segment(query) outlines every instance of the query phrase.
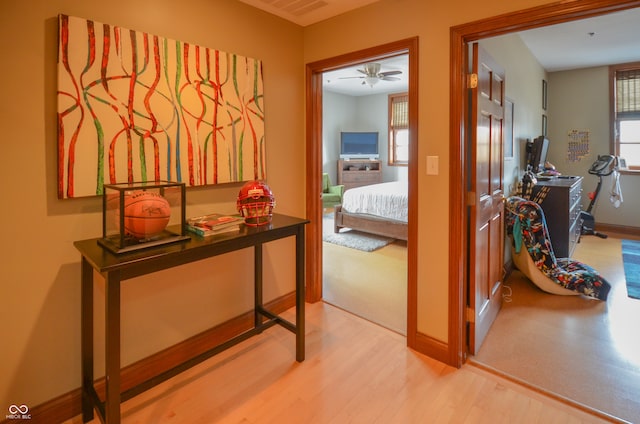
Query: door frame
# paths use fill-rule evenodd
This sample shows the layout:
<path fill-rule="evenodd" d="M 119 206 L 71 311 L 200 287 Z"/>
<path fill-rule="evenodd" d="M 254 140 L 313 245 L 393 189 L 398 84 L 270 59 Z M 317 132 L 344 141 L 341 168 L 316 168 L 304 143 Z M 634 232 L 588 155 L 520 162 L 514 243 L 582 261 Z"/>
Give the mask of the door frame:
<path fill-rule="evenodd" d="M 305 271 L 307 284 L 306 301 L 313 303 L 322 300 L 322 207 L 321 203 L 322 145 L 322 76 L 324 72 L 359 64 L 367 61 L 383 59 L 404 54 L 408 55 L 409 128 L 410 132 L 408 175 L 408 205 L 407 276 L 407 342 L 409 346 L 415 345 L 417 324 L 417 258 L 415 253 L 417 238 L 417 199 L 418 163 L 418 38 L 414 37 L 306 64 L 306 111 L 306 215 L 311 223 L 307 226 Z"/>
<path fill-rule="evenodd" d="M 450 183 L 449 210 L 451 218 L 451 228 L 449 242 L 449 364 L 458 367 L 462 366 L 468 353 L 467 336 L 467 301 L 471 288 L 467 287 L 468 276 L 467 261 L 468 236 L 465 229 L 468 218 L 467 195 L 465 185 L 468 169 L 467 156 L 468 150 L 467 129 L 469 107 L 466 87 L 467 53 L 469 44 L 481 39 L 605 14 L 640 7 L 640 0 L 579 0 L 581 1 L 560 2 L 518 11 L 452 27 L 450 33 Z"/>

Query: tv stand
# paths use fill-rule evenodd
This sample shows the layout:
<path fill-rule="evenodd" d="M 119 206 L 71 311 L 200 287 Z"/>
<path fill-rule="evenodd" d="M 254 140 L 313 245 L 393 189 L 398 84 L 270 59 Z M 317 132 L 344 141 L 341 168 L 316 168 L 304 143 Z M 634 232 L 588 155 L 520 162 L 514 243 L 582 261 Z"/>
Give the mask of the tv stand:
<path fill-rule="evenodd" d="M 376 184 L 382 182 L 382 172 L 381 163 L 379 160 L 363 159 L 340 159 L 338 162 L 338 185 L 345 185 L 345 190 L 366 185 Z"/>

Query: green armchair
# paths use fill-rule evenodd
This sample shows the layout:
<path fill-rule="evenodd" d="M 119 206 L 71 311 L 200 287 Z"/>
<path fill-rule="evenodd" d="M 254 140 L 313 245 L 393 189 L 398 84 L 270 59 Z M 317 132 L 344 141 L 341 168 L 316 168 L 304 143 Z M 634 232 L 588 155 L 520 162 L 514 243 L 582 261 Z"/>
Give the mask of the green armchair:
<path fill-rule="evenodd" d="M 344 191 L 344 185 L 332 185 L 328 174 L 323 172 L 322 187 L 322 200 L 323 208 L 333 207 L 337 205 L 342 203 L 342 198 Z"/>

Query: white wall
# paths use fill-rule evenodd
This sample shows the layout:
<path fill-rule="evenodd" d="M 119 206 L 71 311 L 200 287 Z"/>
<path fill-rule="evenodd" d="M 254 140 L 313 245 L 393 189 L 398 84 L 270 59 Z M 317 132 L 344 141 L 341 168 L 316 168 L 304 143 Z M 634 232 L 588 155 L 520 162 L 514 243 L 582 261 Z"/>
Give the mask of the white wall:
<path fill-rule="evenodd" d="M 382 94 L 366 96 L 350 96 L 324 91 L 323 96 L 323 172 L 328 172 L 333 183 L 337 183 L 337 162 L 339 158 L 340 146 L 340 131 L 377 131 L 379 135 L 379 150 L 382 167 L 383 182 L 402 180 L 408 180 L 407 167 L 388 166 L 388 94 Z"/>
<path fill-rule="evenodd" d="M 347 125 L 350 127 L 352 122 L 356 121 L 356 97 L 324 91 L 323 96 L 323 171 L 328 173 L 333 184 L 337 184 L 337 162 L 339 158 L 340 148 L 340 132 L 344 130 Z"/>
<path fill-rule="evenodd" d="M 584 177 L 582 199 L 583 211 L 587 208 L 589 201 L 587 194 L 595 190 L 598 177 L 588 174 L 588 170 L 599 154 L 610 154 L 609 91 L 608 66 L 550 73 L 548 90 L 549 106 L 549 133 L 550 147 L 548 157 L 562 173 L 570 175 L 580 175 Z M 596 223 L 601 223 L 621 226 L 640 227 L 640 175 L 623 174 L 620 180 L 624 201 L 619 208 L 615 208 L 609 200 L 609 194 L 613 181 L 611 177 L 605 177 L 598 200 L 592 212 L 595 216 Z M 574 129 L 590 130 L 590 153 L 576 162 L 567 159 L 568 132 Z"/>

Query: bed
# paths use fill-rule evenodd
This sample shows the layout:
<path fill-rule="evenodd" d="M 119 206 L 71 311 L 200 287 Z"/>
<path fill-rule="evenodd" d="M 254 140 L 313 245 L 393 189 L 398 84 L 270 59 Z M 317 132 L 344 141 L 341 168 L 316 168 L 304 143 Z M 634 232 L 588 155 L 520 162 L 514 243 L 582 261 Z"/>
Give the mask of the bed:
<path fill-rule="evenodd" d="M 341 205 L 335 206 L 334 231 L 339 232 L 341 228 L 349 228 L 360 231 L 407 241 L 408 233 L 408 194 L 407 183 L 397 181 L 370 185 L 354 188 L 345 191 Z"/>

